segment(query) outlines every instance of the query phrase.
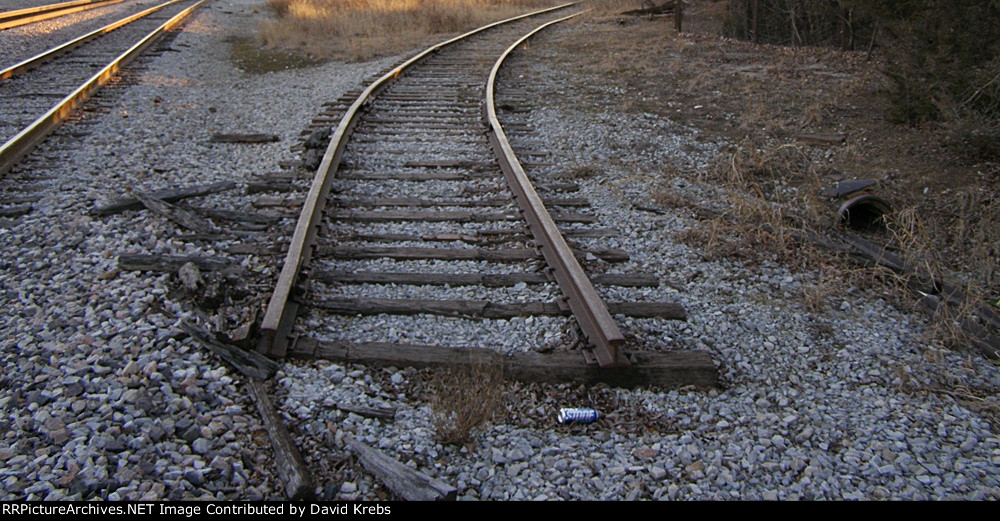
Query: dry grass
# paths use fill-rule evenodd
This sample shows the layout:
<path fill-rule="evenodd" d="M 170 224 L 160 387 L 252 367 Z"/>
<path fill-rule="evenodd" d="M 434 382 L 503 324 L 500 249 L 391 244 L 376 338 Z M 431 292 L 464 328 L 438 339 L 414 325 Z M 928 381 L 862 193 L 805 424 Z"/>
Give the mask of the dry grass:
<path fill-rule="evenodd" d="M 791 187 L 791 180 L 815 184 L 815 172 L 797 147 L 786 145 L 767 150 L 761 144 L 747 139 L 731 151 L 720 154 L 713 169 L 703 174 L 703 179 L 725 188 L 724 211 L 682 234 L 680 238 L 685 242 L 700 247 L 711 257 L 719 256 L 758 260 L 768 257 L 788 263 L 814 264 L 817 253 L 799 240 L 803 231 L 819 226 L 819 217 L 810 201 L 811 191 Z M 670 194 L 653 194 L 656 200 L 670 199 Z"/>
<path fill-rule="evenodd" d="M 683 196 L 669 182 L 678 172 L 666 172 L 658 193 L 651 194 L 658 204 L 691 210 L 701 221 L 676 238 L 701 250 L 707 258 L 728 257 L 752 262 L 779 261 L 793 268 L 845 274 L 855 284 L 895 295 L 900 283 L 883 271 L 863 278 L 850 264 L 833 259 L 801 236 L 830 228 L 839 202 L 819 198 L 819 189 L 844 179 L 871 178 L 881 181 L 875 192 L 899 208 L 915 208 L 915 212 L 900 212 L 895 223 L 897 250 L 911 262 L 962 286 L 982 304 L 1000 303 L 1000 229 L 1000 168 L 982 159 L 996 142 L 989 140 L 980 121 L 967 120 L 964 126 L 899 127 L 886 122 L 884 100 L 878 95 L 887 85 L 880 56 L 816 49 L 794 49 L 718 39 L 717 7 L 725 2 L 691 2 L 683 36 L 678 36 L 663 23 L 636 18 L 625 25 L 606 23 L 601 31 L 635 34 L 632 40 L 604 42 L 606 59 L 583 65 L 591 72 L 625 88 L 620 111 L 654 114 L 699 128 L 701 138 L 740 144 L 719 154 L 711 171 L 685 174 L 691 181 L 721 187 L 722 202 L 699 202 Z M 802 301 L 810 310 L 822 309 L 825 291 L 849 285 L 823 277 L 802 291 Z M 797 144 L 794 138 L 798 133 L 847 134 L 847 142 L 833 147 Z M 953 319 L 940 323 L 948 343 L 960 343 Z M 592 37 L 586 44 L 595 48 L 603 43 Z M 962 142 L 964 148 L 941 144 Z M 874 237 L 881 242 L 892 237 Z M 898 301 L 913 302 L 909 296 Z"/>
<path fill-rule="evenodd" d="M 480 361 L 467 368 L 454 368 L 443 370 L 435 374 L 430 383 L 431 393 L 431 403 L 437 439 L 442 443 L 458 445 L 469 445 L 489 422 L 500 420 L 506 416 L 509 390 L 509 385 L 500 362 L 492 359 L 488 361 Z"/>
<path fill-rule="evenodd" d="M 650 2 L 646 0 L 588 0 L 584 6 L 592 11 L 587 16 L 594 17 L 614 16 L 629 10 L 647 7 Z"/>
<path fill-rule="evenodd" d="M 990 289 L 999 286 L 997 259 L 1000 252 L 1000 210 L 988 200 L 984 202 L 980 190 L 961 192 L 957 210 L 947 214 L 914 206 L 899 210 L 892 215 L 887 224 L 895 244 L 903 260 L 917 272 L 942 280 L 958 281 L 962 290 L 969 298 L 957 305 L 944 303 L 940 306 L 932 326 L 932 334 L 944 344 L 952 347 L 969 345 L 971 339 L 967 330 L 962 327 L 962 322 L 975 321 L 975 310 L 982 305 L 990 305 L 995 296 L 990 294 Z M 910 282 L 907 277 L 899 276 L 887 279 L 900 293 L 906 293 Z"/>
<path fill-rule="evenodd" d="M 262 43 L 269 46 L 295 50 L 316 58 L 357 61 L 395 54 L 441 39 L 442 35 L 454 34 L 544 6 L 555 5 L 555 1 L 537 0 L 267 0 L 276 17 L 261 24 L 260 32 Z"/>

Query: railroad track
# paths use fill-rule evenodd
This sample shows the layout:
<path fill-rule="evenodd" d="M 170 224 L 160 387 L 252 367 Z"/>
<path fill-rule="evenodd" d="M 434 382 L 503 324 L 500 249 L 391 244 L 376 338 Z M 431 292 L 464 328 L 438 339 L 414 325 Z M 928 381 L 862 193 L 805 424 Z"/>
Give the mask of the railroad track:
<path fill-rule="evenodd" d="M 43 21 L 79 12 L 112 5 L 124 2 L 126 0 L 76 0 L 72 1 L 0 12 L 0 30 L 6 29 Z"/>
<path fill-rule="evenodd" d="M 159 38 L 207 0 L 170 0 L 59 45 L 34 57 L 8 67 L 0 72 L 0 174 L 7 172 L 100 88 L 112 80 L 122 67 L 138 56 Z"/>
<path fill-rule="evenodd" d="M 598 226 L 598 218 L 586 213 L 587 201 L 573 196 L 573 183 L 532 182 L 523 167 L 545 164 L 545 142 L 523 151 L 525 162 L 518 159 L 504 134 L 493 101 L 493 84 L 504 57 L 536 31 L 565 19 L 569 4 L 482 28 L 429 49 L 381 77 L 356 97 L 329 104 L 307 142 L 328 141 L 286 255 L 284 265 L 261 324 L 258 351 L 268 354 L 375 364 L 426 366 L 470 363 L 469 353 L 501 351 L 513 376 L 541 380 L 608 381 L 621 384 L 712 384 L 716 370 L 706 353 L 630 347 L 612 315 L 685 319 L 683 307 L 671 302 L 602 302 L 591 283 L 628 286 L 658 285 L 656 278 L 640 273 L 586 273 L 583 266 L 609 265 L 628 258 L 624 251 L 575 247 L 573 237 L 600 237 L 615 232 Z"/>

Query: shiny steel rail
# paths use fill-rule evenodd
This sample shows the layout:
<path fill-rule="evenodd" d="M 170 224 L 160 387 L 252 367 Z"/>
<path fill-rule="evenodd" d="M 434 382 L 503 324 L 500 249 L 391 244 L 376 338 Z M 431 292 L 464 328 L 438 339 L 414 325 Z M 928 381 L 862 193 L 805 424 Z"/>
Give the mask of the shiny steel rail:
<path fill-rule="evenodd" d="M 483 106 L 484 118 L 489 127 L 489 138 L 508 184 L 529 225 L 530 229 L 566 298 L 569 306 L 585 335 L 594 347 L 593 354 L 600 367 L 629 366 L 628 359 L 619 353 L 619 348 L 624 342 L 624 338 L 603 300 L 599 296 L 540 198 L 515 154 L 497 117 L 495 105 L 495 82 L 498 72 L 509 54 L 538 32 L 554 24 L 570 19 L 582 13 L 572 15 L 543 24 L 510 46 L 495 63 L 486 86 L 485 102 Z"/>
<path fill-rule="evenodd" d="M 301 281 L 302 270 L 311 259 L 321 220 L 332 182 L 338 169 L 350 136 L 361 115 L 362 110 L 376 96 L 390 85 L 405 71 L 441 49 L 491 28 L 526 18 L 566 8 L 574 4 L 569 3 L 529 13 L 484 26 L 428 48 L 386 74 L 367 87 L 348 109 L 333 134 L 303 205 L 303 209 L 292 237 L 281 272 L 261 323 L 258 351 L 276 356 L 284 356 L 287 351 L 289 334 L 298 311 L 298 303 L 292 298 Z"/>
<path fill-rule="evenodd" d="M 74 1 L 22 9 L 12 11 L 0 12 L 0 30 L 6 29 L 50 19 L 100 7 L 109 6 L 122 2 L 126 0 L 77 0 Z"/>
<path fill-rule="evenodd" d="M 167 31 L 179 24 L 193 11 L 209 0 L 202 0 L 185 9 L 161 25 L 119 56 L 44 114 L 0 147 L 0 174 L 6 172 L 68 118 L 71 113 L 88 99 L 99 89 L 110 81 L 119 70 L 137 57 Z"/>
<path fill-rule="evenodd" d="M 167 2 L 150 8 L 129 16 L 43 52 L 33 57 L 0 71 L 0 81 L 8 79 L 36 67 L 78 47 L 83 44 L 158 11 L 169 6 L 185 0 L 171 0 Z"/>

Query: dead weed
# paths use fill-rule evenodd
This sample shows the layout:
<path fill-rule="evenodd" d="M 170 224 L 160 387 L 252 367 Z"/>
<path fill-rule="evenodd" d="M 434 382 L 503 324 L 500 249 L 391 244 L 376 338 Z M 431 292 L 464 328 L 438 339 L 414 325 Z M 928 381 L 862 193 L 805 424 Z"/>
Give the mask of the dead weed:
<path fill-rule="evenodd" d="M 493 358 L 486 361 L 478 361 L 467 367 L 458 367 L 446 369 L 436 372 L 430 382 L 431 395 L 430 399 L 436 436 L 441 443 L 457 445 L 470 445 L 489 422 L 502 420 L 506 416 L 509 390 L 509 385 L 501 363 Z"/>
<path fill-rule="evenodd" d="M 295 50 L 317 58 L 359 61 L 399 53 L 430 42 L 441 35 L 457 33 L 555 3 L 543 0 L 340 0 L 333 2 L 326 0 L 267 0 L 276 18 L 262 22 L 260 29 L 261 42 L 268 46 Z"/>

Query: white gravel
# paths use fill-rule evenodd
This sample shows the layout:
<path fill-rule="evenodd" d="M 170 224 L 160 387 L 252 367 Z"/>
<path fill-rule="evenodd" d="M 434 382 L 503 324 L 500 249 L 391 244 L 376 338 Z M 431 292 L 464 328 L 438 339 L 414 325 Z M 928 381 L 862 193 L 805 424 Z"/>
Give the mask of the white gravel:
<path fill-rule="evenodd" d="M 586 245 L 624 248 L 633 258 L 613 272 L 652 271 L 671 283 L 655 289 L 601 288 L 608 298 L 680 301 L 690 313 L 688 322 L 647 319 L 625 321 L 622 328 L 642 341 L 677 349 L 707 349 L 720 364 L 721 388 L 712 390 L 584 390 L 547 386 L 540 404 L 512 404 L 521 412 L 489 428 L 469 447 L 442 445 L 435 440 L 431 409 L 409 385 L 418 379 L 414 370 L 379 370 L 325 363 L 286 363 L 278 377 L 277 402 L 317 474 L 322 498 L 377 499 L 381 488 L 362 472 L 331 470 L 348 433 L 456 487 L 462 499 L 1000 499 L 1000 442 L 987 417 L 949 393 L 907 391 L 945 383 L 960 396 L 963 389 L 991 389 L 985 405 L 995 407 L 1000 367 L 928 343 L 925 321 L 858 289 L 823 313 L 808 312 L 796 296 L 819 276 L 766 263 L 752 268 L 732 261 L 706 261 L 693 248 L 671 241 L 671 233 L 692 224 L 684 217 L 634 211 L 631 202 L 644 201 L 666 161 L 703 166 L 718 145 L 694 141 L 695 129 L 617 111 L 608 88 L 566 69 L 516 59 L 512 66 L 553 103 L 533 108 L 531 142 L 552 151 L 557 165 L 594 165 L 600 174 L 579 182 L 602 226 L 622 230 L 621 238 L 583 241 Z M 0 181 L 0 191 L 10 195 L 33 187 L 44 195 L 31 214 L 0 223 L 1 358 L 6 368 L 0 380 L 0 499 L 255 499 L 279 497 L 266 436 L 236 373 L 173 332 L 177 319 L 194 313 L 173 295 L 174 276 L 115 271 L 117 255 L 128 252 L 221 254 L 213 243 L 185 241 L 175 225 L 143 211 L 93 219 L 86 211 L 131 186 L 148 189 L 231 179 L 241 183 L 295 157 L 288 149 L 324 101 L 333 100 L 394 60 L 349 65 L 333 64 L 266 74 L 249 74 L 232 67 L 227 41 L 253 29 L 260 0 L 215 0 L 195 15 L 162 56 L 141 61 L 141 70 L 97 100 L 105 109 L 59 131 L 26 160 L 22 169 Z M 514 349 L 532 348 L 536 341 L 519 320 L 476 322 L 447 317 L 424 317 L 421 337 L 411 337 L 380 317 L 342 317 L 320 335 L 331 340 L 359 331 L 372 341 L 491 343 Z M 618 408 L 602 408 L 602 415 L 630 413 L 659 426 L 645 431 L 622 422 L 571 428 L 554 423 L 558 406 L 589 406 L 586 396 L 612 395 Z M 265 132 L 280 135 L 276 144 L 244 146 L 207 144 L 212 132 Z M 585 24 L 552 29 L 530 45 L 529 57 L 542 59 L 555 51 L 545 42 L 586 36 Z M 395 422 L 384 422 L 341 413 L 334 406 L 341 402 L 398 408 Z M 435 262 L 352 261 L 336 267 L 441 269 Z M 234 190 L 196 203 L 249 211 L 251 201 Z M 233 255 L 248 269 L 273 277 L 276 260 Z M 551 320 L 541 332 L 561 341 L 567 319 Z M 509 265 L 469 263 L 468 271 L 510 269 Z M 432 188 L 409 182 L 408 196 Z M 395 197 L 386 182 L 372 191 Z"/>
<path fill-rule="evenodd" d="M 29 215 L 0 222 L 2 301 L 0 352 L 5 368 L 0 393 L 4 434 L 0 442 L 0 499 L 142 499 L 229 498 L 256 499 L 279 497 L 264 431 L 237 375 L 188 340 L 177 341 L 174 324 L 192 311 L 173 297 L 174 276 L 115 271 L 120 253 L 181 253 L 220 254 L 213 243 L 184 241 L 176 225 L 145 212 L 130 212 L 105 218 L 90 217 L 87 210 L 134 187 L 147 190 L 225 180 L 245 181 L 251 176 L 279 170 L 277 162 L 296 158 L 288 149 L 325 100 L 334 99 L 388 64 L 388 60 L 358 65 L 332 64 L 264 74 L 244 72 L 233 66 L 229 42 L 235 37 L 253 35 L 263 3 L 255 0 L 215 0 L 197 11 L 162 56 L 141 60 L 125 81 L 99 95 L 81 120 L 58 131 L 0 183 L 3 194 L 39 193 L 43 196 Z M 213 132 L 261 132 L 278 134 L 282 141 L 267 145 L 215 145 L 207 142 Z M 195 200 L 195 204 L 250 211 L 249 199 L 239 190 Z M 247 268 L 273 273 L 269 259 L 234 257 Z"/>
<path fill-rule="evenodd" d="M 694 224 L 684 215 L 658 215 L 633 209 L 632 204 L 647 204 L 666 164 L 703 169 L 721 144 L 696 140 L 697 130 L 651 115 L 636 116 L 616 109 L 624 90 L 604 84 L 610 80 L 576 76 L 572 69 L 549 65 L 555 38 L 586 38 L 586 26 L 568 26 L 540 36 L 530 47 L 531 62 L 515 57 L 512 74 L 501 77 L 501 94 L 525 86 L 548 103 L 531 107 L 531 142 L 545 144 L 559 166 L 589 165 L 598 175 L 578 181 L 604 226 L 621 230 L 621 237 L 579 241 L 587 245 L 624 248 L 633 258 L 613 270 L 655 272 L 666 283 L 657 288 L 599 288 L 604 297 L 650 301 L 671 300 L 683 303 L 691 318 L 685 322 L 650 319 L 623 319 L 622 329 L 638 341 L 679 349 L 705 349 L 720 363 L 721 388 L 712 390 L 622 390 L 614 393 L 620 406 L 600 411 L 612 416 L 634 408 L 641 417 L 662 427 L 643 431 L 618 423 L 569 430 L 554 423 L 558 407 L 597 405 L 590 390 L 571 402 L 566 387 L 553 388 L 533 413 L 514 403 L 515 415 L 483 432 L 472 447 L 460 448 L 435 443 L 431 408 L 405 391 L 413 371 L 374 371 L 321 363 L 285 368 L 286 410 L 294 411 L 306 443 L 337 453 L 344 430 L 435 477 L 456 485 L 461 499 L 750 499 L 1000 499 L 1000 442 L 988 411 L 996 408 L 1000 368 L 978 357 L 943 349 L 928 339 L 926 318 L 893 307 L 878 295 L 852 288 L 821 312 L 809 311 L 802 302 L 802 290 L 819 281 L 820 273 L 793 271 L 770 262 L 752 266 L 728 260 L 706 260 L 697 250 L 672 240 L 673 234 Z M 323 396 L 330 405 L 343 399 L 397 406 L 397 421 L 387 423 L 339 413 L 310 396 Z M 344 476 L 345 486 L 324 488 L 325 498 L 377 498 L 377 486 L 365 475 Z M 687 197 L 712 197 L 713 187 L 673 182 Z M 559 168 L 532 170 L 539 180 L 560 172 Z M 973 389 L 987 401 L 962 400 Z M 524 140 L 515 132 L 515 151 Z"/>

